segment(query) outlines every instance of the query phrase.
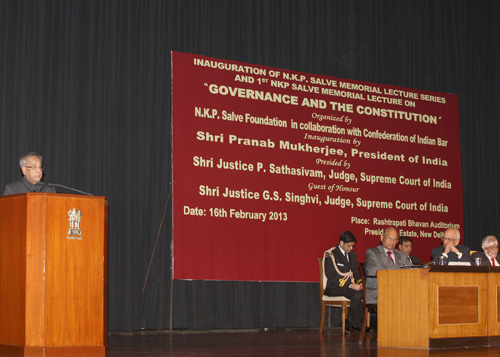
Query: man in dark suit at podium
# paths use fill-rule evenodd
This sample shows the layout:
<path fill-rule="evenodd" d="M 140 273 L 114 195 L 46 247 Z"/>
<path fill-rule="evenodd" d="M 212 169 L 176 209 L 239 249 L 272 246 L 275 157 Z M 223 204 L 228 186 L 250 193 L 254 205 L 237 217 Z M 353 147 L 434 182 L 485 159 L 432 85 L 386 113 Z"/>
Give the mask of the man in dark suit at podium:
<path fill-rule="evenodd" d="M 473 261 L 477 258 L 481 258 L 481 266 L 500 266 L 497 258 L 498 254 L 498 242 L 496 236 L 486 236 L 482 241 L 482 248 L 484 252 L 477 252 L 473 253 L 471 257 Z"/>
<path fill-rule="evenodd" d="M 451 228 L 446 230 L 442 239 L 443 241 L 443 245 L 439 247 L 433 249 L 431 252 L 432 259 L 435 264 L 439 264 L 439 259 L 442 255 L 446 260 L 448 262 L 471 262 L 470 252 L 470 248 L 459 244 L 460 240 L 460 233 L 458 229 Z"/>
<path fill-rule="evenodd" d="M 43 177 L 43 169 L 42 162 L 43 158 L 35 152 L 32 152 L 20 158 L 19 162 L 21 170 L 24 176 L 22 179 L 10 183 L 5 186 L 3 196 L 21 193 L 36 192 L 47 192 L 56 193 L 55 189 L 46 185 L 41 181 Z"/>
<path fill-rule="evenodd" d="M 361 328 L 363 316 L 363 305 L 362 301 L 363 297 L 363 289 L 361 276 L 357 264 L 357 254 L 352 250 L 357 240 L 351 231 L 345 231 L 340 236 L 339 244 L 325 252 L 324 259 L 324 269 L 327 279 L 327 283 L 324 294 L 328 296 L 343 296 L 350 299 L 350 330 L 355 333 L 359 332 Z"/>
<path fill-rule="evenodd" d="M 413 243 L 410 237 L 406 236 L 401 236 L 399 242 L 399 244 L 398 249 L 407 255 L 408 257 L 414 265 L 418 265 L 422 263 L 421 262 L 420 259 L 416 256 L 411 255 L 413 244 Z"/>

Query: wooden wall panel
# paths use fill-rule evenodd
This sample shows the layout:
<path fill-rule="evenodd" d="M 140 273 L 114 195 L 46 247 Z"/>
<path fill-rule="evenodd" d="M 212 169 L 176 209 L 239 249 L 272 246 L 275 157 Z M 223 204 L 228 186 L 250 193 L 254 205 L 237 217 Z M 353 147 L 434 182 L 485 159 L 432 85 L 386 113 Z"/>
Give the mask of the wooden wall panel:
<path fill-rule="evenodd" d="M 77 196 L 70 197 L 66 196 L 59 198 L 52 198 L 47 208 L 48 214 L 52 219 L 46 230 L 47 241 L 46 258 L 46 311 L 45 322 L 47 326 L 45 346 L 100 346 L 104 344 L 102 332 L 104 328 L 102 316 L 104 315 L 104 243 L 102 238 L 105 222 L 102 213 L 104 209 L 104 200 L 98 201 Z M 81 239 L 68 239 L 69 221 L 68 212 L 75 207 L 82 212 L 80 228 L 82 232 Z"/>
<path fill-rule="evenodd" d="M 478 324 L 480 308 L 479 303 L 479 286 L 438 286 L 438 324 Z"/>
<path fill-rule="evenodd" d="M 428 332 L 429 334 L 428 277 L 429 273 L 427 269 L 406 269 L 404 270 L 386 270 L 377 272 L 378 280 L 378 346 L 385 347 L 428 348 L 429 344 Z"/>
<path fill-rule="evenodd" d="M 44 274 L 45 264 L 45 230 L 47 217 L 46 216 L 46 196 L 43 194 L 27 194 L 26 237 L 26 319 L 26 335 L 25 346 L 43 346 L 45 338 L 44 312 L 45 304 L 45 278 Z"/>
<path fill-rule="evenodd" d="M 500 268 L 492 268 L 492 270 L 496 270 L 498 273 L 488 273 L 488 299 L 489 319 L 489 323 L 488 327 L 489 331 L 489 336 L 500 336 Z"/>
<path fill-rule="evenodd" d="M 464 272 L 460 273 L 430 272 L 430 293 L 429 297 L 430 335 L 431 338 L 445 338 L 464 337 L 487 336 L 488 330 L 487 277 L 487 273 L 468 273 Z M 466 294 L 469 299 L 477 290 L 478 296 L 478 302 L 472 310 L 477 309 L 477 322 L 473 321 L 475 312 L 471 312 L 470 308 L 465 306 L 461 300 L 461 295 L 446 294 L 440 298 L 439 291 L 450 292 L 449 287 L 458 288 L 468 292 Z M 447 317 L 454 313 L 461 319 L 467 319 L 466 323 L 457 323 L 458 320 L 452 321 Z M 440 312 L 443 320 L 439 320 Z M 457 292 L 460 290 L 452 290 Z"/>
<path fill-rule="evenodd" d="M 24 218 L 26 217 L 26 198 L 19 195 L 15 197 L 0 197 L 0 344 L 24 345 L 25 341 L 25 319 L 26 313 L 25 309 L 26 261 L 26 223 Z"/>

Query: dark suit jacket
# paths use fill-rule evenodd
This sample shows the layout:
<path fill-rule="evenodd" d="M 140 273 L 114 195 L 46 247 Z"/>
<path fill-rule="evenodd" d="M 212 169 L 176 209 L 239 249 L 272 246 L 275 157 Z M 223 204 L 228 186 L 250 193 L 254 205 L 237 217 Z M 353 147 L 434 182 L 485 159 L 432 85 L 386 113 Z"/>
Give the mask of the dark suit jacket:
<path fill-rule="evenodd" d="M 373 276 L 375 277 L 378 270 L 396 269 L 403 266 L 409 265 L 413 265 L 406 254 L 396 249 L 393 250 L 395 260 L 394 264 L 387 255 L 382 245 L 369 249 L 366 252 L 365 271 L 367 276 Z M 366 287 L 366 302 L 369 304 L 377 304 L 377 278 L 367 278 Z"/>
<path fill-rule="evenodd" d="M 470 255 L 470 248 L 467 247 L 462 245 L 456 245 L 457 249 L 462 253 L 462 257 L 459 260 L 458 255 L 453 252 L 448 253 L 448 262 L 471 262 Z M 431 251 L 432 259 L 435 264 L 438 264 L 438 260 L 441 255 L 442 255 L 444 251 L 444 247 L 440 245 L 440 247 L 435 248 Z"/>
<path fill-rule="evenodd" d="M 336 265 L 340 272 L 345 273 L 352 271 L 354 276 L 354 281 L 358 284 L 362 282 L 361 276 L 357 264 L 357 256 L 354 251 L 348 252 L 349 263 L 341 251 L 338 245 L 332 250 L 330 250 L 334 257 Z M 341 281 L 342 276 L 338 274 L 333 264 L 333 260 L 325 254 L 324 261 L 324 268 L 327 279 L 327 284 L 325 290 L 325 295 L 334 296 L 333 290 L 338 287 L 342 287 Z M 348 288 L 352 282 L 349 280 L 342 286 Z"/>
<path fill-rule="evenodd" d="M 22 179 L 12 182 L 6 185 L 3 196 L 10 195 L 22 193 L 35 192 L 43 192 L 56 193 L 54 187 L 50 187 L 42 182 L 40 181 L 38 184 L 34 185 L 27 180 L 24 176 Z"/>
<path fill-rule="evenodd" d="M 409 256 L 411 260 L 414 265 L 420 265 L 421 263 L 420 259 L 416 256 L 411 255 Z"/>
<path fill-rule="evenodd" d="M 474 260 L 478 257 L 481 258 L 481 266 L 492 266 L 490 258 L 487 257 L 485 253 L 481 252 L 476 252 L 471 255 L 472 264 L 474 264 Z M 500 266 L 500 264 L 498 260 L 498 255 L 496 259 L 495 259 L 498 265 L 496 266 Z"/>

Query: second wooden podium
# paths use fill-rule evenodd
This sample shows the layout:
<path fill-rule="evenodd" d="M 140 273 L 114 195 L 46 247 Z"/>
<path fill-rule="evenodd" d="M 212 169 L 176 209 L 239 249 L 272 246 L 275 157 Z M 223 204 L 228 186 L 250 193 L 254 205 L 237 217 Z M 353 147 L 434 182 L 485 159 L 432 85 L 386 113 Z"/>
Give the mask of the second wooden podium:
<path fill-rule="evenodd" d="M 499 343 L 500 331 L 500 268 L 493 267 L 439 266 L 432 266 L 426 269 L 407 269 L 381 270 L 377 272 L 378 280 L 378 347 L 414 348 L 431 349 L 429 348 L 486 346 Z"/>

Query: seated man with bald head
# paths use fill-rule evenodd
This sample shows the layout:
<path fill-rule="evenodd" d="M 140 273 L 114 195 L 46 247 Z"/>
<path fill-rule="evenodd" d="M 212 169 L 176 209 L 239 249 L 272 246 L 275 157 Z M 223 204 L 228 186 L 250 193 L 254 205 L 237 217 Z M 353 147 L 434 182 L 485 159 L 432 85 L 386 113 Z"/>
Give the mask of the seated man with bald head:
<path fill-rule="evenodd" d="M 439 258 L 444 257 L 448 263 L 453 262 L 464 262 L 471 263 L 470 248 L 459 244 L 460 240 L 460 234 L 459 230 L 455 229 L 447 229 L 444 234 L 442 246 L 435 248 L 431 251 L 432 259 L 435 264 L 439 264 Z"/>
<path fill-rule="evenodd" d="M 373 278 L 366 278 L 366 303 L 371 304 L 377 304 L 377 280 L 375 277 L 378 270 L 395 269 L 407 265 L 413 265 L 411 261 L 408 258 L 407 254 L 395 249 L 396 245 L 399 241 L 399 235 L 397 230 L 393 227 L 386 228 L 381 236 L 381 245 L 366 251 L 365 272 L 367 276 L 373 276 Z"/>
<path fill-rule="evenodd" d="M 485 252 L 475 252 L 471 257 L 473 261 L 477 258 L 481 258 L 481 266 L 500 266 L 497 257 L 499 248 L 497 238 L 491 235 L 483 238 L 482 243 L 482 250 Z"/>

